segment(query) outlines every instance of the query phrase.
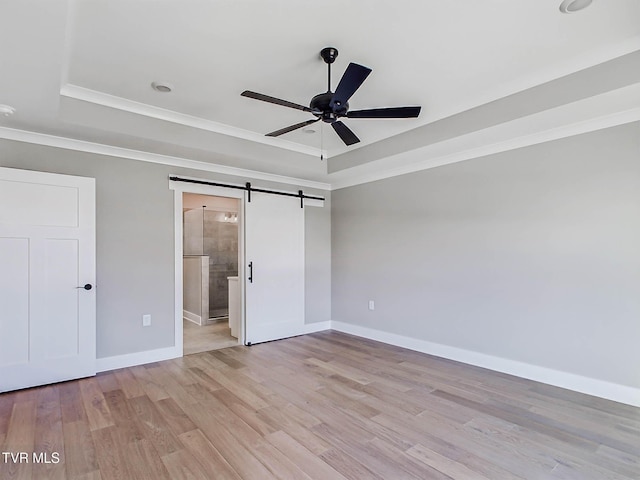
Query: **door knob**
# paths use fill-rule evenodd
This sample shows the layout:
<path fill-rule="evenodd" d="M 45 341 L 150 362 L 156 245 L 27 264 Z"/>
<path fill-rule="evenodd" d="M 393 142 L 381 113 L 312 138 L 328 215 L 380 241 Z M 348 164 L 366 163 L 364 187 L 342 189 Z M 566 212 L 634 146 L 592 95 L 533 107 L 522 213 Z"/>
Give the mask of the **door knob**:
<path fill-rule="evenodd" d="M 81 288 L 86 290 L 90 290 L 94 287 L 90 284 L 88 283 L 83 286 L 77 287 L 75 288 L 80 289 L 82 289 Z"/>

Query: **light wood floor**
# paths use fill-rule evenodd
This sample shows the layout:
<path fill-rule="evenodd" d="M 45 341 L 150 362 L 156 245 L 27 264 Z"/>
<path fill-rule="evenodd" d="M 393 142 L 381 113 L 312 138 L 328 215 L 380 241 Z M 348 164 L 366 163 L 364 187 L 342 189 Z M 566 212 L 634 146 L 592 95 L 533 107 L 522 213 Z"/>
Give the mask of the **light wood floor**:
<path fill-rule="evenodd" d="M 238 344 L 238 339 L 231 336 L 228 320 L 215 322 L 209 325 L 200 326 L 187 320 L 183 320 L 183 354 L 186 355 L 235 346 Z"/>
<path fill-rule="evenodd" d="M 330 480 L 353 479 L 493 479 L 640 479 L 640 409 L 333 332 L 324 332 L 250 347 L 240 346 L 102 374 L 92 378 L 0 395 L 0 452 L 60 452 L 61 462 L 56 465 L 0 463 L 0 478 L 143 479 L 307 479 Z"/>

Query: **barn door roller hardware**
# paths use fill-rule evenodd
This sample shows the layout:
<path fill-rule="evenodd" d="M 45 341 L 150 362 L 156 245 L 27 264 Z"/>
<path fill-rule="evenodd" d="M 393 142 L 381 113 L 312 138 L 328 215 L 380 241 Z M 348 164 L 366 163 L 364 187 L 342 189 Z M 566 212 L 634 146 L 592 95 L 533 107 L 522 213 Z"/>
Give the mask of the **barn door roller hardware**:
<path fill-rule="evenodd" d="M 304 206 L 304 199 L 311 199 L 325 201 L 324 197 L 307 195 L 301 190 L 296 193 L 271 190 L 252 187 L 251 183 L 247 181 L 244 186 L 220 183 L 191 179 L 183 178 L 175 176 L 171 176 L 168 180 L 190 183 L 214 186 L 228 188 L 243 190 L 248 192 L 247 200 L 251 203 L 251 192 L 256 192 L 298 198 L 300 199 L 300 205 L 302 209 Z"/>

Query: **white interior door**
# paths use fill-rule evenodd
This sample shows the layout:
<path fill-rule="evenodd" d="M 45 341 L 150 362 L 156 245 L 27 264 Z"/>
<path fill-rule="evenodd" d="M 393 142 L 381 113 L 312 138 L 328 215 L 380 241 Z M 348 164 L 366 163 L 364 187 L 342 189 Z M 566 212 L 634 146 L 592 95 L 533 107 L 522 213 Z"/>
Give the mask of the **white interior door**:
<path fill-rule="evenodd" d="M 263 193 L 251 192 L 251 201 L 245 203 L 245 220 L 246 270 L 245 344 L 258 343 L 302 334 L 304 325 L 304 209 L 300 207 L 300 201 L 293 198 Z"/>
<path fill-rule="evenodd" d="M 0 392 L 95 375 L 96 339 L 95 308 L 95 179 L 4 168 L 0 168 Z"/>

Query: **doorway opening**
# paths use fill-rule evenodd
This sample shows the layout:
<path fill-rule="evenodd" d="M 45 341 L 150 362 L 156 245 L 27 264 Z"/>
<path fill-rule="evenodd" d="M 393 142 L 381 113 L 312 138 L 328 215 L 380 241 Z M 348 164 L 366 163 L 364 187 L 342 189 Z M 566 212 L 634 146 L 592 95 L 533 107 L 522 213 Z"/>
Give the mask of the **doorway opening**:
<path fill-rule="evenodd" d="M 239 199 L 226 197 L 189 193 L 184 192 L 182 197 L 183 239 L 183 349 L 184 355 L 219 349 L 237 345 L 240 337 L 240 291 L 238 283 L 238 275 L 240 259 L 239 223 L 240 203 Z"/>

